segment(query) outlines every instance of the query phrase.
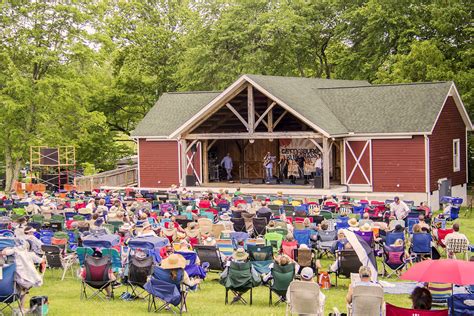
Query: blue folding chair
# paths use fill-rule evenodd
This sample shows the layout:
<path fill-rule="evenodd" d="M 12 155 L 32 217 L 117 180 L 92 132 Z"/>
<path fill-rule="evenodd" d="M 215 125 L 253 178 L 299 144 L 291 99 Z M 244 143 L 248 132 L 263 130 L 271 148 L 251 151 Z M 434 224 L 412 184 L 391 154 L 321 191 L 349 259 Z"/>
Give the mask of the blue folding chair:
<path fill-rule="evenodd" d="M 304 230 L 295 230 L 293 231 L 293 235 L 298 244 L 299 245 L 306 244 L 304 245 L 310 246 L 311 239 L 311 230 L 307 229 L 302 229 Z"/>
<path fill-rule="evenodd" d="M 184 257 L 186 261 L 186 265 L 185 270 L 187 273 L 189 277 L 197 277 L 203 280 L 206 276 L 206 272 L 203 267 L 199 265 L 196 263 L 197 259 L 197 253 L 193 252 L 184 252 L 176 251 L 178 252 L 174 252 Z"/>
<path fill-rule="evenodd" d="M 474 294 L 454 294 L 448 298 L 448 303 L 449 315 L 474 315 L 474 307 L 472 303 L 474 300 Z"/>
<path fill-rule="evenodd" d="M 248 237 L 249 239 L 249 234 L 245 232 L 232 232 L 230 236 L 231 238 L 233 248 L 236 249 L 240 247 L 244 247 L 246 250 L 247 243 Z"/>
<path fill-rule="evenodd" d="M 389 246 L 395 243 L 397 239 L 401 239 L 401 240 L 405 241 L 405 234 L 402 232 L 394 232 L 390 233 L 387 233 L 386 238 L 385 244 Z"/>
<path fill-rule="evenodd" d="M 334 229 L 338 230 L 341 229 L 345 229 L 349 227 L 350 226 L 348 222 L 349 218 L 350 217 L 345 216 L 341 216 L 336 219 L 336 228 Z"/>
<path fill-rule="evenodd" d="M 19 309 L 21 304 L 20 295 L 17 291 L 17 289 L 14 278 L 16 271 L 16 263 L 10 263 L 12 264 L 3 265 L 2 270 L 2 278 L 0 281 L 0 304 L 5 304 L 0 308 L 0 312 L 3 316 L 3 311 L 7 308 L 13 309 L 12 304 L 17 303 Z"/>
<path fill-rule="evenodd" d="M 408 218 L 407 221 L 408 231 L 410 234 L 413 233 L 413 226 L 418 223 L 419 223 L 419 219 L 417 218 Z"/>
<path fill-rule="evenodd" d="M 148 303 L 148 312 L 152 311 L 157 312 L 167 309 L 172 311 L 174 313 L 174 308 L 180 315 L 183 310 L 187 310 L 186 301 L 186 292 L 182 283 L 184 276 L 184 270 L 179 269 L 175 280 L 172 279 L 169 270 L 162 269 L 161 267 L 155 266 L 153 270 L 152 276 L 144 286 L 145 290 L 150 293 Z M 157 299 L 163 303 L 158 307 L 156 299 Z"/>
<path fill-rule="evenodd" d="M 432 253 L 431 240 L 432 242 L 431 234 L 425 233 L 417 233 L 412 235 L 412 245 L 411 252 L 416 255 L 417 260 L 427 256 L 432 257 Z"/>

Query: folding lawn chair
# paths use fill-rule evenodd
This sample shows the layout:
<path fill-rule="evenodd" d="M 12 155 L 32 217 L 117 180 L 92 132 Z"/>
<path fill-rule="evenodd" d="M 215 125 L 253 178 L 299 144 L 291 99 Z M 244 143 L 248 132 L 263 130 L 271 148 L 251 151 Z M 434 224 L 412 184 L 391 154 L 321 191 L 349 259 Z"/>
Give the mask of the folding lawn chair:
<path fill-rule="evenodd" d="M 271 246 L 267 246 L 247 245 L 247 251 L 249 255 L 249 259 L 252 265 L 256 271 L 260 274 L 266 274 L 270 272 L 270 266 L 273 262 L 273 249 Z"/>
<path fill-rule="evenodd" d="M 17 289 L 16 283 L 15 281 L 16 265 L 14 262 L 10 264 L 6 264 L 2 266 L 2 277 L 0 280 L 0 304 L 4 305 L 0 308 L 0 312 L 3 316 L 3 311 L 7 308 L 11 309 L 13 315 L 13 307 L 12 305 L 16 303 L 18 306 L 18 308 L 21 312 L 21 296 Z M 23 315 L 23 312 L 20 313 Z"/>
<path fill-rule="evenodd" d="M 389 278 L 394 274 L 403 269 L 406 265 L 407 261 L 406 262 L 405 250 L 404 246 L 389 246 L 385 245 L 383 248 L 383 258 L 382 262 L 383 266 L 383 275 Z M 389 268 L 392 271 L 389 273 L 387 273 Z"/>
<path fill-rule="evenodd" d="M 447 309 L 443 310 L 420 310 L 404 308 L 395 306 L 389 303 L 385 303 L 386 312 L 385 316 L 415 316 L 413 315 L 420 316 L 448 316 L 448 311 Z"/>
<path fill-rule="evenodd" d="M 264 237 L 265 239 L 266 245 L 272 246 L 273 250 L 273 253 L 277 253 L 279 252 L 281 248 L 281 244 L 283 239 L 283 237 L 281 234 L 274 232 L 270 232 L 272 233 L 266 233 Z"/>
<path fill-rule="evenodd" d="M 185 270 L 190 278 L 192 278 L 196 277 L 202 279 L 206 278 L 206 272 L 204 268 L 196 263 L 198 257 L 196 252 L 190 251 L 182 252 L 184 251 L 176 251 L 175 253 L 180 255 L 184 257 L 186 261 L 186 263 Z"/>
<path fill-rule="evenodd" d="M 474 313 L 474 309 L 473 305 L 474 299 L 474 295 L 472 294 L 454 294 L 448 298 L 448 301 L 449 315 L 473 315 Z"/>
<path fill-rule="evenodd" d="M 91 255 L 95 252 L 94 251 L 92 248 L 84 247 L 77 247 L 75 251 L 79 264 L 82 268 L 84 265 L 84 263 L 86 255 L 93 256 Z"/>
<path fill-rule="evenodd" d="M 451 228 L 452 229 L 442 229 L 440 228 L 436 230 L 436 234 L 434 234 L 435 239 L 437 246 L 442 247 L 440 248 L 444 250 L 446 247 L 445 243 L 444 245 L 444 240 L 447 235 L 454 232 L 455 231 Z"/>
<path fill-rule="evenodd" d="M 194 250 L 197 254 L 201 261 L 202 262 L 206 262 L 210 263 L 208 268 L 210 272 L 210 270 L 219 271 L 223 271 L 224 264 L 218 249 L 217 246 L 216 246 L 195 245 L 197 246 L 194 246 Z"/>
<path fill-rule="evenodd" d="M 341 250 L 336 252 L 336 259 L 338 263 L 337 265 L 338 267 L 336 271 L 336 288 L 338 283 L 338 278 L 342 275 L 346 277 L 346 278 L 350 278 L 351 273 L 358 273 L 360 268 L 363 264 L 359 259 L 357 253 L 353 250 Z"/>
<path fill-rule="evenodd" d="M 452 296 L 453 292 L 453 285 L 449 283 L 445 283 L 429 282 L 427 286 L 427 287 L 431 294 L 432 298 L 432 305 L 439 306 L 447 306 L 448 304 L 448 299 Z"/>
<path fill-rule="evenodd" d="M 290 284 L 293 280 L 295 273 L 295 265 L 292 263 L 282 266 L 275 262 L 273 267 L 271 270 L 272 279 L 269 285 L 269 306 L 273 306 L 272 299 L 272 292 L 278 296 L 278 300 L 275 304 L 275 306 L 282 302 L 286 302 L 286 296 L 288 288 Z"/>
<path fill-rule="evenodd" d="M 219 239 L 215 241 L 218 249 L 224 256 L 228 257 L 232 255 L 234 249 L 233 247 L 232 240 L 228 239 Z"/>
<path fill-rule="evenodd" d="M 377 316 L 382 314 L 384 303 L 383 301 L 384 297 L 384 292 L 382 286 L 355 286 L 353 289 L 352 303 L 348 309 L 348 315 L 351 316 L 367 315 L 368 316 Z"/>
<path fill-rule="evenodd" d="M 294 249 L 294 258 L 295 262 L 299 265 L 300 269 L 300 271 L 297 271 L 298 275 L 301 270 L 302 268 L 307 267 L 311 267 L 315 273 L 317 273 L 317 269 L 315 265 L 315 253 L 313 249 L 297 248 L 298 249 Z"/>
<path fill-rule="evenodd" d="M 314 315 L 323 316 L 318 312 L 321 308 L 319 299 L 319 295 L 320 289 L 318 284 L 314 282 L 309 282 L 297 280 L 293 280 L 290 284 L 287 290 L 287 302 L 286 315 L 294 315 L 292 314 L 300 315 L 305 314 L 310 315 Z"/>
<path fill-rule="evenodd" d="M 128 293 L 128 288 L 130 287 L 131 294 L 132 298 L 146 299 L 148 295 L 143 296 L 144 293 L 146 293 L 144 287 L 147 281 L 147 278 L 151 275 L 153 268 L 154 262 L 152 257 L 148 257 L 140 258 L 134 256 L 129 260 L 127 281 L 126 284 Z"/>
<path fill-rule="evenodd" d="M 446 249 L 447 257 L 457 259 L 455 254 L 461 254 L 461 259 L 464 260 L 468 260 L 469 258 L 469 247 L 468 240 L 463 238 L 452 238 L 447 240 L 446 243 Z"/>
<path fill-rule="evenodd" d="M 260 285 L 261 279 L 255 280 L 251 272 L 251 263 L 249 262 L 241 263 L 243 262 L 232 262 L 228 268 L 228 273 L 225 278 L 221 278 L 220 283 L 224 286 L 226 291 L 225 296 L 225 304 L 228 305 L 228 292 L 230 291 L 234 294 L 234 298 L 230 304 L 233 304 L 237 302 L 242 302 L 245 306 L 248 302 L 241 296 L 249 291 L 250 292 L 249 303 L 252 306 L 252 292 L 254 287 Z"/>
<path fill-rule="evenodd" d="M 335 242 L 337 238 L 337 231 L 333 230 L 332 231 L 326 230 L 327 231 L 322 230 L 320 231 L 319 232 L 316 247 L 319 253 L 319 257 L 321 258 L 323 254 L 329 255 L 330 254 Z"/>
<path fill-rule="evenodd" d="M 261 236 L 265 235 L 266 232 L 267 220 L 265 217 L 255 217 L 251 220 L 253 221 L 253 230 L 254 236 Z"/>
<path fill-rule="evenodd" d="M 245 222 L 243 218 L 232 218 L 231 221 L 233 223 L 234 229 L 237 232 L 247 232 Z"/>
<path fill-rule="evenodd" d="M 292 259 L 294 259 L 294 250 L 297 249 L 298 245 L 298 243 L 296 240 L 290 241 L 283 240 L 282 243 L 281 248 L 282 246 L 282 253 L 288 256 Z"/>
<path fill-rule="evenodd" d="M 120 272 L 123 268 L 121 258 L 119 251 L 113 248 L 104 248 L 101 250 L 102 256 L 106 256 L 110 257 L 113 272 Z"/>
<path fill-rule="evenodd" d="M 354 231 L 355 234 L 360 236 L 371 248 L 374 248 L 374 234 L 372 231 L 364 232 L 366 231 L 362 231 L 358 230 L 360 231 Z"/>
<path fill-rule="evenodd" d="M 71 269 L 76 259 L 75 254 L 70 254 L 65 256 L 63 250 L 59 247 L 55 245 L 42 245 L 41 248 L 44 253 L 46 257 L 47 267 L 51 269 L 62 269 L 63 271 L 62 275 L 61 280 L 64 280 L 66 274 L 68 269 L 70 269 L 73 277 L 74 277 L 74 271 Z"/>
<path fill-rule="evenodd" d="M 385 244 L 389 246 L 395 243 L 397 239 L 401 239 L 401 240 L 405 241 L 405 234 L 402 232 L 394 232 L 390 233 L 387 233 L 386 235 Z"/>
<path fill-rule="evenodd" d="M 112 286 L 113 281 L 109 277 L 109 271 L 112 265 L 111 262 L 110 257 L 105 256 L 101 257 L 95 257 L 86 255 L 84 263 L 85 273 L 85 277 L 81 283 L 81 299 L 91 299 L 97 297 L 106 300 L 109 298 L 106 292 L 106 288 L 110 288 L 110 298 L 114 300 L 114 290 Z M 94 292 L 90 295 L 88 295 L 87 290 L 89 287 Z"/>
<path fill-rule="evenodd" d="M 311 231 L 310 229 L 306 229 L 298 230 L 295 229 L 293 232 L 294 237 L 298 244 L 299 245 L 305 244 L 306 245 L 309 247 L 311 246 Z"/>
<path fill-rule="evenodd" d="M 145 290 L 150 294 L 148 297 L 148 312 L 159 312 L 163 310 L 169 310 L 175 313 L 177 312 L 181 315 L 183 311 L 187 311 L 186 298 L 187 296 L 186 287 L 183 283 L 184 270 L 180 269 L 178 271 L 176 280 L 173 280 L 170 275 L 170 271 L 160 268 L 162 267 L 154 266 L 152 276 L 144 286 Z M 159 306 L 157 306 L 157 300 L 163 303 Z"/>
<path fill-rule="evenodd" d="M 248 233 L 244 232 L 239 232 L 235 231 L 237 232 L 231 232 L 230 235 L 232 243 L 233 249 L 236 249 L 240 247 L 246 248 L 247 244 L 247 241 L 249 237 Z"/>
<path fill-rule="evenodd" d="M 419 261 L 427 257 L 432 258 L 431 235 L 427 233 L 417 233 L 412 235 L 412 239 L 411 252 L 415 257 L 416 260 Z"/>

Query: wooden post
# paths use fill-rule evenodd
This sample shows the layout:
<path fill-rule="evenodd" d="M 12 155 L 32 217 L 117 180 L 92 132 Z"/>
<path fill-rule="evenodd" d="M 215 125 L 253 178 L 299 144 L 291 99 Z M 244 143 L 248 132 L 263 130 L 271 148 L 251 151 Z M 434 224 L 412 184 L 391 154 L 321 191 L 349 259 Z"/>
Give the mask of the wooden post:
<path fill-rule="evenodd" d="M 267 124 L 268 132 L 273 132 L 273 108 L 268 112 L 267 119 Z M 269 107 L 270 106 L 271 106 L 272 101 L 269 98 L 267 103 Z"/>
<path fill-rule="evenodd" d="M 323 164 L 323 188 L 325 189 L 329 189 L 330 187 L 330 174 L 329 161 L 330 157 L 329 152 L 330 154 L 330 148 L 327 137 L 323 137 L 323 156 L 322 160 Z"/>
<path fill-rule="evenodd" d="M 248 95 L 248 130 L 250 134 L 254 134 L 255 124 L 255 110 L 254 103 L 253 86 L 249 84 L 247 89 Z"/>
<path fill-rule="evenodd" d="M 180 183 L 181 181 L 181 186 L 186 186 L 187 165 L 187 149 L 186 140 L 184 139 L 180 139 L 179 142 L 181 149 L 181 155 L 180 159 L 181 165 L 181 176 Z"/>
<path fill-rule="evenodd" d="M 208 140 L 204 140 L 203 142 L 202 153 L 202 158 L 203 164 L 202 169 L 203 179 L 203 183 L 207 184 L 209 181 L 208 161 Z"/>

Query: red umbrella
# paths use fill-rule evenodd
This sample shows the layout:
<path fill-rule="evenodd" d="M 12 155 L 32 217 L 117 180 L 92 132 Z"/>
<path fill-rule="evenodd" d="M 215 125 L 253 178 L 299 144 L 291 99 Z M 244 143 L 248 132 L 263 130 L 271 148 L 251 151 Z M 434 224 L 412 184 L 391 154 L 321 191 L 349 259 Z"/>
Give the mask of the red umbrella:
<path fill-rule="evenodd" d="M 474 285 L 474 262 L 451 259 L 441 259 L 439 260 L 426 260 L 415 264 L 404 273 L 402 274 L 401 279 L 408 280 L 412 280 L 420 282 L 427 282 L 450 283 L 460 285 Z"/>

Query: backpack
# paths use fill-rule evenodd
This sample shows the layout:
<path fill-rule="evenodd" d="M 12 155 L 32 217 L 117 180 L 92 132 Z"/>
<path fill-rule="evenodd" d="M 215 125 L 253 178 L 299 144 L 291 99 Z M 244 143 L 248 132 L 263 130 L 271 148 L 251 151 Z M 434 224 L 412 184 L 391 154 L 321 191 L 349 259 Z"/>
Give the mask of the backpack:
<path fill-rule="evenodd" d="M 331 283 L 329 275 L 329 273 L 324 271 L 322 272 L 321 272 L 318 278 L 318 283 L 321 289 L 328 289 L 331 287 Z"/>

